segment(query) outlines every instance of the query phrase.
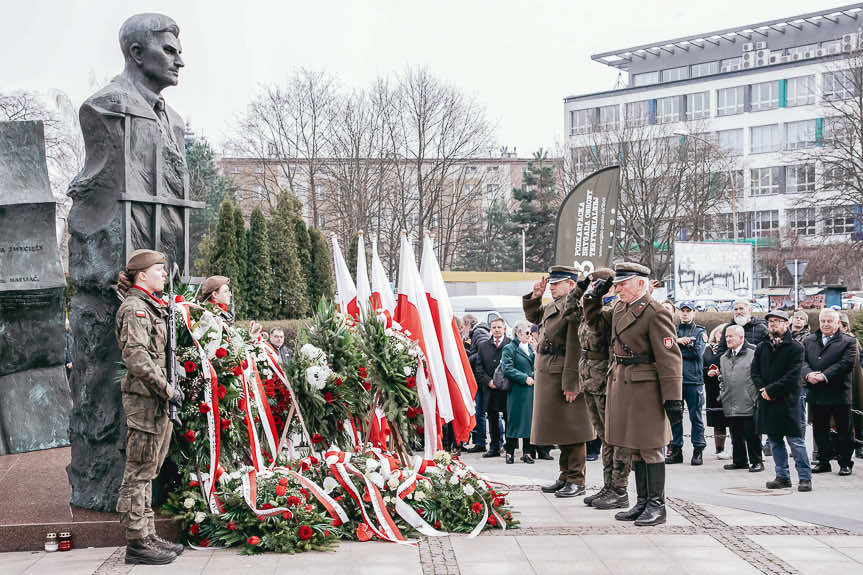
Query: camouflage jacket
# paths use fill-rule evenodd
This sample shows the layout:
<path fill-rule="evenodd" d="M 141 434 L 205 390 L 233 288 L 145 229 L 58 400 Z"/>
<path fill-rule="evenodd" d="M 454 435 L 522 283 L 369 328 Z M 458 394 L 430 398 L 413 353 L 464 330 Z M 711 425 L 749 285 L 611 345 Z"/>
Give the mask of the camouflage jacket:
<path fill-rule="evenodd" d="M 166 412 L 167 399 L 170 394 L 165 367 L 168 309 L 145 292 L 132 288 L 118 310 L 116 318 L 116 336 L 127 372 L 122 381 L 123 402 L 128 427 L 149 432 L 156 432 L 156 419 Z"/>
<path fill-rule="evenodd" d="M 583 388 L 588 392 L 599 394 L 605 393 L 609 366 L 609 351 L 611 335 L 610 326 L 602 314 L 592 318 L 591 322 L 585 316 L 579 325 L 579 339 L 582 349 L 579 365 L 579 370 Z"/>

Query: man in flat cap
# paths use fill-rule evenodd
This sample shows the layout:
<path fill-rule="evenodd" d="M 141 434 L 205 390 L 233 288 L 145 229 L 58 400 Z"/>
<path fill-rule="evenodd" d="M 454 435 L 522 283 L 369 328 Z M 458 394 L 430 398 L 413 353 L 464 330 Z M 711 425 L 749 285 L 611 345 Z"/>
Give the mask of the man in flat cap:
<path fill-rule="evenodd" d="M 579 366 L 580 378 L 592 423 L 597 435 L 602 442 L 603 486 L 599 492 L 584 498 L 585 504 L 601 509 L 608 509 L 629 507 L 629 501 L 627 492 L 628 478 L 631 468 L 630 454 L 627 448 L 613 445 L 608 442 L 605 431 L 606 416 L 607 386 L 611 337 L 611 325 L 602 314 L 595 314 L 590 322 L 585 315 L 579 325 L 579 340 L 581 347 Z M 570 297 L 585 290 L 593 280 L 614 278 L 614 271 L 608 268 L 599 268 L 576 283 L 579 289 L 571 292 Z"/>
<path fill-rule="evenodd" d="M 542 487 L 543 492 L 552 493 L 561 498 L 578 496 L 585 492 L 586 442 L 595 437 L 579 379 L 579 362 L 581 347 L 578 336 L 578 327 L 582 317 L 581 297 L 583 289 L 576 286 L 579 271 L 569 266 L 551 266 L 548 276 L 535 283 L 532 293 L 523 297 L 523 306 L 526 317 L 530 322 L 539 325 L 537 354 L 535 360 L 535 385 L 531 432 L 531 444 L 536 445 L 558 444 L 561 450 L 559 463 L 560 475 L 553 484 Z M 553 301 L 543 306 L 542 297 L 548 285 Z"/>
<path fill-rule="evenodd" d="M 156 294 L 162 292 L 166 280 L 165 255 L 159 252 L 141 249 L 133 251 L 120 278 L 120 291 L 126 296 L 116 315 L 116 337 L 127 372 L 121 383 L 122 399 L 127 424 L 126 463 L 117 505 L 127 542 L 126 564 L 166 564 L 172 562 L 183 549 L 182 545 L 170 543 L 156 535 L 154 513 L 151 506 L 152 480 L 157 477 L 168 451 L 173 426 L 168 417 L 168 400 L 182 402 L 182 392 L 169 386 L 166 370 L 166 354 L 168 305 Z"/>
<path fill-rule="evenodd" d="M 650 296 L 650 269 L 642 265 L 624 262 L 615 266 L 615 278 L 597 279 L 584 295 L 584 312 L 590 321 L 599 321 L 598 316 L 610 324 L 613 368 L 607 387 L 606 438 L 610 444 L 626 447 L 631 450 L 638 500 L 633 508 L 616 514 L 615 518 L 622 521 L 634 521 L 636 525 L 656 525 L 666 522 L 664 493 L 665 463 L 663 448 L 671 438 L 670 424 L 680 423 L 682 417 L 682 364 L 681 353 L 676 343 L 676 331 L 671 314 Z M 619 300 L 612 310 L 602 308 L 602 299 L 613 284 Z"/>

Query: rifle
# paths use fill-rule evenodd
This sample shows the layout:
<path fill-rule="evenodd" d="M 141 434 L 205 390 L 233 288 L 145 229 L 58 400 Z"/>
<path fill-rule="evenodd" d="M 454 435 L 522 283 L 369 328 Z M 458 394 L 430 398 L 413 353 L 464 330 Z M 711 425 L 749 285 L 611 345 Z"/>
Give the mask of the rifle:
<path fill-rule="evenodd" d="M 177 356 L 176 323 L 175 311 L 176 311 L 174 288 L 173 280 L 175 275 L 179 275 L 179 268 L 175 262 L 169 276 L 168 306 L 169 310 L 166 350 L 166 364 L 167 378 L 173 389 L 178 389 Z M 178 414 L 180 405 L 171 400 L 169 402 L 169 418 L 176 426 L 181 426 L 182 422 Z"/>

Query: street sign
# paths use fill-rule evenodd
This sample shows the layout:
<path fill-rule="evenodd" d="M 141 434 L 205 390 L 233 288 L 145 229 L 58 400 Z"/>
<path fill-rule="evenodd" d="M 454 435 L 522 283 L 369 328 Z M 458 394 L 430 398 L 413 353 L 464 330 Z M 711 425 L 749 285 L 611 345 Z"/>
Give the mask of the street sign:
<path fill-rule="evenodd" d="M 802 277 L 808 264 L 808 260 L 804 259 L 798 259 L 796 260 L 785 260 L 785 266 L 792 278 L 796 276 L 799 281 Z M 796 263 L 796 269 L 794 268 Z"/>

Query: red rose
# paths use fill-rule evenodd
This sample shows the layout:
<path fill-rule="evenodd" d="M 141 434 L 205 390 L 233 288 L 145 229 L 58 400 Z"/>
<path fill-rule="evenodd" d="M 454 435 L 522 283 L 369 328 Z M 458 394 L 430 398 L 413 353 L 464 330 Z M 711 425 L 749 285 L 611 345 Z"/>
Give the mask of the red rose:
<path fill-rule="evenodd" d="M 211 408 L 209 404 L 205 403 L 201 403 L 199 407 L 199 410 L 201 414 L 205 414 L 211 411 Z"/>
<path fill-rule="evenodd" d="M 195 480 L 193 480 L 189 482 L 189 487 L 192 488 L 197 487 L 199 486 L 199 482 Z"/>
<path fill-rule="evenodd" d="M 238 376 L 242 375 L 243 371 L 241 367 L 239 366 L 234 366 L 231 371 L 232 371 L 233 375 Z"/>
<path fill-rule="evenodd" d="M 505 504 L 505 498 L 503 497 L 495 497 L 493 501 L 493 505 L 497 507 Z"/>
<path fill-rule="evenodd" d="M 219 398 L 220 399 L 224 399 L 225 396 L 227 391 L 225 386 L 221 385 L 218 385 L 217 390 L 217 394 Z"/>
<path fill-rule="evenodd" d="M 284 486 L 288 485 L 289 481 L 287 477 L 281 477 L 278 482 L 278 483 L 280 486 Z"/>
<path fill-rule="evenodd" d="M 308 540 L 312 538 L 314 534 L 312 528 L 307 525 L 303 525 L 297 529 L 296 533 L 299 539 L 304 540 Z"/>
<path fill-rule="evenodd" d="M 421 425 L 417 425 L 416 427 L 416 431 L 419 435 L 423 435 L 424 431 L 424 427 Z"/>
<path fill-rule="evenodd" d="M 249 545 L 256 546 L 260 543 L 260 538 L 257 536 L 251 536 L 247 541 Z"/>
<path fill-rule="evenodd" d="M 416 386 L 416 380 L 414 376 L 411 376 L 406 379 L 406 386 L 411 389 L 415 388 Z"/>
<path fill-rule="evenodd" d="M 287 500 L 287 504 L 290 506 L 296 506 L 300 504 L 301 502 L 299 498 L 295 496 L 289 496 Z"/>
<path fill-rule="evenodd" d="M 312 443 L 317 444 L 321 443 L 324 441 L 324 437 L 320 434 L 319 433 L 315 433 L 312 437 L 311 439 Z"/>
<path fill-rule="evenodd" d="M 192 361 L 186 361 L 184 364 L 184 368 L 187 374 L 191 374 L 197 370 L 197 365 Z"/>
<path fill-rule="evenodd" d="M 310 500 L 309 499 L 309 493 L 305 488 L 301 488 L 300 491 L 306 501 Z"/>
<path fill-rule="evenodd" d="M 331 532 L 328 530 L 324 530 L 323 532 L 323 536 L 327 538 L 328 538 L 331 536 Z"/>
<path fill-rule="evenodd" d="M 509 511 L 506 515 L 506 519 L 509 520 L 513 519 L 512 518 L 511 512 L 510 514 Z"/>
<path fill-rule="evenodd" d="M 285 486 L 281 485 L 277 485 L 275 489 L 275 494 L 280 497 L 285 495 L 287 490 Z"/>
<path fill-rule="evenodd" d="M 323 396 L 325 400 L 328 404 L 332 403 L 334 400 L 333 394 L 329 392 L 325 392 Z"/>
<path fill-rule="evenodd" d="M 310 513 L 314 511 L 314 506 L 310 504 L 308 504 L 304 506 L 304 510 L 308 513 Z"/>
<path fill-rule="evenodd" d="M 360 378 L 365 379 L 367 376 L 367 370 L 365 366 L 360 366 L 357 371 L 358 374 Z"/>
<path fill-rule="evenodd" d="M 420 516 L 424 516 L 425 512 L 426 511 L 422 508 L 417 508 L 417 512 Z"/>
<path fill-rule="evenodd" d="M 282 512 L 282 515 L 283 519 L 288 520 L 292 518 L 293 516 L 291 512 L 292 511 L 286 510 Z"/>
<path fill-rule="evenodd" d="M 189 531 L 192 535 L 197 535 L 200 530 L 200 526 L 198 523 L 194 523 L 194 524 L 190 526 Z"/>
<path fill-rule="evenodd" d="M 356 535 L 358 540 L 363 542 L 368 541 L 372 538 L 373 534 L 370 529 L 365 523 L 360 523 L 356 529 Z"/>
<path fill-rule="evenodd" d="M 262 510 L 266 510 L 273 509 L 274 506 L 272 504 L 268 503 L 264 503 L 261 507 Z"/>
<path fill-rule="evenodd" d="M 175 303 L 181 303 L 185 302 L 184 296 L 180 295 L 176 295 L 175 298 Z"/>
<path fill-rule="evenodd" d="M 344 423 L 340 420 L 336 422 L 337 428 L 340 431 L 344 430 Z"/>
<path fill-rule="evenodd" d="M 262 522 L 266 521 L 268 517 L 263 515 L 257 517 L 258 521 Z"/>
<path fill-rule="evenodd" d="M 243 359 L 241 363 L 241 366 L 243 370 L 249 369 L 248 368 L 248 361 L 245 359 Z"/>
<path fill-rule="evenodd" d="M 335 385 L 337 386 L 341 386 L 343 383 L 341 379 L 340 378 L 336 378 L 335 381 Z"/>
<path fill-rule="evenodd" d="M 224 348 L 220 347 L 215 351 L 215 356 L 218 358 L 223 358 L 227 356 L 227 352 Z"/>
<path fill-rule="evenodd" d="M 187 441 L 192 442 L 196 441 L 195 440 L 195 434 L 194 430 L 189 430 L 185 432 L 184 437 Z"/>
<path fill-rule="evenodd" d="M 433 525 L 435 529 L 440 529 L 441 525 L 441 523 L 438 519 L 437 521 L 435 521 L 434 525 Z"/>
<path fill-rule="evenodd" d="M 246 409 L 246 399 L 242 398 L 238 400 L 238 404 L 237 405 L 239 410 L 244 412 Z"/>
<path fill-rule="evenodd" d="M 224 431 L 228 429 L 231 425 L 231 420 L 227 418 L 224 418 L 220 420 L 220 424 L 222 431 Z"/>
<path fill-rule="evenodd" d="M 206 538 L 204 539 L 202 539 L 199 544 L 200 547 L 208 547 L 210 540 Z"/>
<path fill-rule="evenodd" d="M 309 460 L 313 465 L 317 465 L 319 462 L 319 460 L 314 456 L 309 456 Z"/>
<path fill-rule="evenodd" d="M 409 419 L 413 419 L 417 416 L 417 412 L 416 408 L 412 407 L 408 407 L 406 411 L 406 415 Z"/>
<path fill-rule="evenodd" d="M 371 383 L 367 382 L 368 381 L 363 381 L 361 385 L 366 391 L 370 391 L 372 386 Z"/>
<path fill-rule="evenodd" d="M 487 520 L 489 525 L 493 526 L 491 527 L 497 526 L 498 523 L 496 518 L 492 515 L 490 515 Z"/>
<path fill-rule="evenodd" d="M 234 522 L 229 522 L 226 524 L 226 528 L 231 531 L 236 530 L 236 523 Z"/>
<path fill-rule="evenodd" d="M 475 514 L 479 514 L 483 512 L 483 507 L 482 503 L 477 501 L 472 504 L 471 509 Z"/>

